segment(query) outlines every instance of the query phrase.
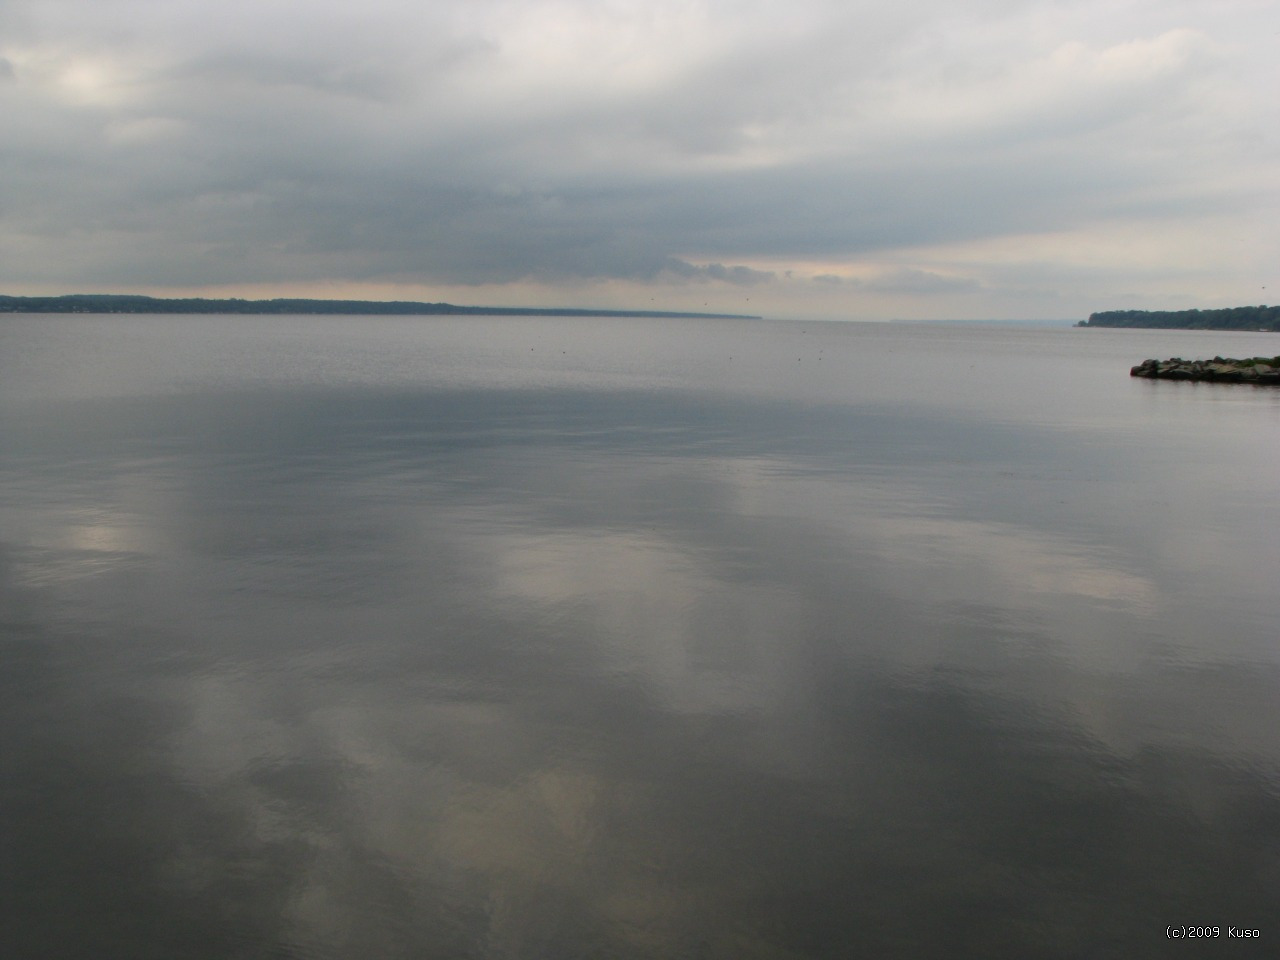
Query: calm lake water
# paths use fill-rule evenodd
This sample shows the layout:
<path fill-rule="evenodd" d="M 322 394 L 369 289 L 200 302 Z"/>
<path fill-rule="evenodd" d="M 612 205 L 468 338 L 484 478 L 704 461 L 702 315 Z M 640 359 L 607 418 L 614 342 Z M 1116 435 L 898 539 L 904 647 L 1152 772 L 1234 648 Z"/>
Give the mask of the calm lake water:
<path fill-rule="evenodd" d="M 1277 354 L 1276 335 L 1024 327 L 591 319 L 0 316 L 0 955 L 16 958 L 708 958 L 1277 957 L 1280 938 L 1280 389 L 1131 380 L 1127 367 L 1148 357 Z M 1168 943 L 1169 925 L 1219 927 L 1214 942 Z"/>

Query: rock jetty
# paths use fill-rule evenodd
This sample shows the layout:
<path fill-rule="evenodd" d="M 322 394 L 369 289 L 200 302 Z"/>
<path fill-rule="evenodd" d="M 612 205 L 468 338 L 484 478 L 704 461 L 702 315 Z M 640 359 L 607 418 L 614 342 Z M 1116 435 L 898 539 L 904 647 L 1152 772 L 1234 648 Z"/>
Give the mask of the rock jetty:
<path fill-rule="evenodd" d="M 1280 386 L 1280 356 L 1241 359 L 1215 357 L 1211 360 L 1198 360 L 1190 361 L 1175 357 L 1165 361 L 1149 359 L 1131 368 L 1130 375 L 1135 377 L 1232 383 L 1248 383 Z"/>

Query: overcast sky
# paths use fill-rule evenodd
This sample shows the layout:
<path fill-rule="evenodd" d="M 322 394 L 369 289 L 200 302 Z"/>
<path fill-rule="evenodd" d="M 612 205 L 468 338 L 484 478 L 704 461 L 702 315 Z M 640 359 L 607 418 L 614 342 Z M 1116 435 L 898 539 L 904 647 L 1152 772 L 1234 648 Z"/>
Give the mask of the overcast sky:
<path fill-rule="evenodd" d="M 1106 308 L 1173 308 L 1279 302 L 1280 199 L 1280 2 L 1262 0 L 365 0 L 3 0 L 0 4 L 0 293 L 135 292 L 169 295 L 401 298 L 475 303 L 725 310 L 804 318 L 1072 318 Z"/>

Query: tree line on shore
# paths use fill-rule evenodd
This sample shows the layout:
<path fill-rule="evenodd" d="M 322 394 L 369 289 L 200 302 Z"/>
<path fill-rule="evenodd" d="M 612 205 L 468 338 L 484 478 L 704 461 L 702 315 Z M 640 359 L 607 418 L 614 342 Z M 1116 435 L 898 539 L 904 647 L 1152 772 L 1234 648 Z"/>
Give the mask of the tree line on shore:
<path fill-rule="evenodd" d="M 1096 312 L 1076 326 L 1221 330 L 1280 331 L 1280 306 L 1259 305 L 1207 310 L 1159 311 L 1121 310 Z"/>
<path fill-rule="evenodd" d="M 0 313 L 95 313 L 223 314 L 425 315 L 574 316 L 637 317 L 683 317 L 759 319 L 735 314 L 689 313 L 662 311 L 598 310 L 571 308 L 493 307 L 460 306 L 447 303 L 427 303 L 407 301 L 376 301 L 281 298 L 267 300 L 186 298 L 156 298 L 140 295 L 85 294 L 42 297 L 0 296 Z"/>

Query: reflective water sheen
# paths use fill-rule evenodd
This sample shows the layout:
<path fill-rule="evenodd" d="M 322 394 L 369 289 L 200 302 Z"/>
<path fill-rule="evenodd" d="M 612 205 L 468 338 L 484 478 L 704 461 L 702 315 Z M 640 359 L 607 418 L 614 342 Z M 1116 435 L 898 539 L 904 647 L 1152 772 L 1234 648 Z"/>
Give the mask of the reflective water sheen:
<path fill-rule="evenodd" d="M 1266 335 L 949 326 L 531 319 L 52 317 L 0 318 L 0 902 L 3 957 L 346 958 L 1274 957 L 1280 946 L 1280 390 L 1130 380 L 1127 367 L 1147 357 L 1276 354 L 1280 341 Z M 1169 925 L 1220 927 L 1218 942 L 1168 944 Z"/>

